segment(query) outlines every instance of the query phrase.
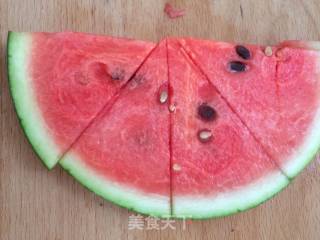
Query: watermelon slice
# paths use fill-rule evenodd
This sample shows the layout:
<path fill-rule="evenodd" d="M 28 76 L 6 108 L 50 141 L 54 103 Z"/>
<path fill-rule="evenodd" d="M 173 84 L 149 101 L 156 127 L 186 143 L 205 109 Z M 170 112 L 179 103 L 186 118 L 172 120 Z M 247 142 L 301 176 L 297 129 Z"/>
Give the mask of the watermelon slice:
<path fill-rule="evenodd" d="M 320 89 L 318 64 L 320 44 L 316 42 L 287 41 L 274 47 L 246 46 L 204 40 L 168 38 L 156 45 L 152 43 L 77 33 L 9 33 L 8 68 L 11 91 L 17 112 L 27 136 L 42 160 L 51 169 L 57 162 L 84 185 L 99 195 L 119 205 L 150 215 L 198 218 L 223 216 L 253 207 L 268 199 L 287 185 L 312 158 L 320 146 L 320 119 L 319 100 Z"/>
<path fill-rule="evenodd" d="M 319 47 L 319 43 L 311 42 L 288 41 L 272 48 L 248 45 L 244 46 L 227 43 L 192 39 L 181 39 L 180 43 L 198 67 L 225 98 L 233 112 L 240 118 L 268 154 L 278 165 L 289 178 L 296 176 L 316 154 L 319 148 L 320 138 L 320 88 Z M 231 64 L 239 64 L 232 67 L 241 67 L 231 70 Z M 246 69 L 241 69 L 242 65 Z"/>
<path fill-rule="evenodd" d="M 172 162 L 173 172 L 172 176 L 173 206 L 173 216 L 191 216 L 195 218 L 200 218 L 226 215 L 252 207 L 264 200 L 269 198 L 275 193 L 288 184 L 289 180 L 282 173 L 275 162 L 268 156 L 235 114 L 229 107 L 214 87 L 206 78 L 193 64 L 183 50 L 179 49 L 179 45 L 173 39 L 169 46 L 169 81 L 173 91 L 171 101 L 176 107 L 171 121 L 172 127 L 171 143 L 172 147 Z"/>
<path fill-rule="evenodd" d="M 20 120 L 24 130 L 35 150 L 48 168 L 52 168 L 86 127 L 96 116 L 103 107 L 135 73 L 146 57 L 154 47 L 153 43 L 93 35 L 78 33 L 58 33 L 54 34 L 42 33 L 12 33 L 8 36 L 8 68 L 11 91 Z"/>
<path fill-rule="evenodd" d="M 167 71 L 167 54 L 165 40 L 159 44 L 132 79 L 128 82 L 115 100 L 106 105 L 103 111 L 86 130 L 82 136 L 60 162 L 65 169 L 87 187 L 107 199 L 134 210 L 154 215 L 170 215 L 170 162 L 169 139 L 169 113 L 166 98 L 168 92 Z"/>

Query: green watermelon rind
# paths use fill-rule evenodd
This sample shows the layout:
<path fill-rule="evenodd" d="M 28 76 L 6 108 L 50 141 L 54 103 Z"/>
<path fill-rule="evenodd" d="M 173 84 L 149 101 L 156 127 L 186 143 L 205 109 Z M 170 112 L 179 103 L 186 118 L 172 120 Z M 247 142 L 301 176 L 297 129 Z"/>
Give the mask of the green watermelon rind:
<path fill-rule="evenodd" d="M 98 172 L 87 166 L 77 153 L 70 151 L 59 161 L 60 165 L 72 176 L 76 179 L 84 186 L 98 195 L 118 205 L 137 212 L 148 215 L 164 218 L 168 218 L 170 215 L 170 198 L 162 195 L 145 193 L 130 186 L 126 186 L 109 180 L 104 176 L 100 176 Z"/>
<path fill-rule="evenodd" d="M 268 176 L 265 176 L 255 183 L 250 184 L 239 189 L 216 196 L 211 196 L 199 197 L 193 196 L 175 197 L 174 200 L 173 217 L 180 218 L 184 218 L 203 219 L 227 216 L 235 213 L 244 211 L 258 206 L 273 197 L 287 186 L 300 172 L 304 170 L 307 165 L 315 158 L 320 148 L 320 106 L 315 114 L 312 124 L 310 124 L 309 131 L 300 147 L 296 149 L 296 153 L 286 159 L 286 163 L 281 166 L 281 171 L 272 173 Z M 319 59 L 319 66 L 320 64 L 320 57 Z"/>
<path fill-rule="evenodd" d="M 319 151 L 320 147 L 320 99 L 319 97 L 318 108 L 315 113 L 315 116 L 312 123 L 310 125 L 309 130 L 302 144 L 295 150 L 295 154 L 289 157 L 281 167 L 283 171 L 288 177 L 292 179 L 296 177 L 316 156 Z M 316 51 L 320 50 L 320 42 L 312 42 L 290 41 L 293 42 L 298 42 L 301 44 L 298 46 L 302 46 L 307 49 Z M 319 76 L 318 83 L 320 87 L 320 55 L 317 61 L 318 66 L 317 67 L 318 71 L 317 75 Z"/>
<path fill-rule="evenodd" d="M 32 36 L 28 33 L 23 33 L 9 32 L 8 37 L 7 55 L 8 59 L 8 75 L 10 90 L 16 111 L 22 128 L 27 138 L 34 150 L 47 168 L 51 169 L 59 162 L 62 167 L 90 190 L 108 200 L 126 208 L 134 210 L 138 212 L 150 215 L 162 217 L 168 217 L 170 213 L 170 206 L 169 201 L 158 195 L 147 195 L 143 193 L 124 186 L 117 185 L 99 176 L 93 171 L 76 160 L 75 154 L 67 154 L 64 158 L 60 160 L 59 150 L 47 128 L 37 104 L 35 93 L 33 92 L 32 81 L 29 71 L 29 58 L 32 52 Z"/>
<path fill-rule="evenodd" d="M 32 48 L 32 39 L 31 34 L 23 33 L 9 32 L 8 35 L 7 58 L 8 64 L 8 75 L 10 90 L 13 101 L 21 126 L 28 140 L 39 157 L 48 169 L 52 169 L 57 163 L 59 159 L 59 150 L 53 139 L 48 131 L 37 104 L 35 93 L 33 91 L 32 82 L 29 70 L 30 59 Z"/>
<path fill-rule="evenodd" d="M 173 212 L 174 217 L 182 218 L 186 218 L 202 219 L 227 216 L 235 213 L 240 212 L 256 207 L 274 196 L 288 185 L 316 156 L 320 148 L 320 98 L 319 100 L 319 106 L 315 114 L 314 120 L 310 125 L 308 133 L 304 139 L 302 144 L 296 149 L 294 154 L 288 156 L 283 165 L 281 165 L 279 173 L 275 175 L 274 173 L 268 177 L 263 178 L 255 184 L 244 186 L 240 189 L 226 193 L 224 194 L 231 197 L 225 198 L 223 202 L 219 201 L 222 197 L 222 195 L 214 196 L 207 196 L 199 197 L 193 196 L 175 197 L 174 202 L 175 202 Z M 283 43 L 284 47 L 302 48 L 316 51 L 320 51 L 320 42 L 289 41 Z M 319 79 L 320 77 L 320 57 L 319 57 L 317 70 L 319 68 Z M 268 181 L 275 184 L 272 184 L 267 185 Z M 256 189 L 253 194 L 252 189 Z M 262 184 L 262 186 L 260 182 L 266 182 Z"/>
<path fill-rule="evenodd" d="M 282 169 L 287 176 L 292 179 L 296 177 L 312 160 L 314 160 L 320 148 L 320 108 L 317 113 L 317 116 L 314 122 L 314 127 L 310 127 L 310 132 L 303 144 L 297 149 L 296 150 L 296 154 L 287 161 L 282 167 Z"/>
<path fill-rule="evenodd" d="M 287 177 L 277 170 L 261 178 L 255 182 L 239 188 L 232 191 L 210 196 L 191 196 L 175 197 L 173 200 L 174 204 L 173 211 L 173 217 L 180 218 L 206 219 L 226 216 L 256 207 L 274 196 L 288 185 L 290 181 Z"/>

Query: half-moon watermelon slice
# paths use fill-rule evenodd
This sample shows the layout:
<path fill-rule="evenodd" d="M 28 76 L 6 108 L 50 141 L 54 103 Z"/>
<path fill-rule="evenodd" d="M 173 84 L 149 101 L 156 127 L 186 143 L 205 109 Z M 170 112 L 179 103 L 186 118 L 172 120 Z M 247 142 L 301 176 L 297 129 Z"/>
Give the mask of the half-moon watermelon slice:
<path fill-rule="evenodd" d="M 192 39 L 166 39 L 157 44 L 139 41 L 75 33 L 11 33 L 9 37 L 8 56 L 9 77 L 12 96 L 23 127 L 29 140 L 48 167 L 52 167 L 57 162 L 84 185 L 101 196 L 122 206 L 150 215 L 198 218 L 222 216 L 253 207 L 266 200 L 282 189 L 304 167 L 320 147 L 319 74 L 319 44 L 289 41 L 272 48 L 249 45 L 239 46 L 234 44 Z"/>
<path fill-rule="evenodd" d="M 172 212 L 174 216 L 203 218 L 226 215 L 255 206 L 273 195 L 289 183 L 287 178 L 254 138 L 211 83 L 196 67 L 176 41 L 172 39 L 169 43 L 169 81 L 172 88 L 171 104 L 175 105 L 175 110 L 171 118 L 172 178 L 172 198 L 173 205 Z"/>
<path fill-rule="evenodd" d="M 8 68 L 11 91 L 19 118 L 25 132 L 33 147 L 48 168 L 52 168 L 103 107 L 133 75 L 153 48 L 155 44 L 147 42 L 78 33 L 18 33 L 10 32 L 8 39 Z"/>
<path fill-rule="evenodd" d="M 180 39 L 181 44 L 199 68 L 224 97 L 232 109 L 239 117 L 268 154 L 279 166 L 290 179 L 296 176 L 316 154 L 319 148 L 320 138 L 320 86 L 319 43 L 311 42 L 288 41 L 274 47 L 264 47 L 249 45 L 244 46 L 227 43 L 192 39 Z"/>
<path fill-rule="evenodd" d="M 167 102 L 168 94 L 168 83 L 166 42 L 162 41 L 151 54 L 132 79 L 128 82 L 115 100 L 106 105 L 103 111 L 84 132 L 80 138 L 63 158 L 60 163 L 66 170 L 83 184 L 98 194 L 120 205 L 143 213 L 155 215 L 170 215 L 170 161 L 169 138 L 169 114 Z"/>

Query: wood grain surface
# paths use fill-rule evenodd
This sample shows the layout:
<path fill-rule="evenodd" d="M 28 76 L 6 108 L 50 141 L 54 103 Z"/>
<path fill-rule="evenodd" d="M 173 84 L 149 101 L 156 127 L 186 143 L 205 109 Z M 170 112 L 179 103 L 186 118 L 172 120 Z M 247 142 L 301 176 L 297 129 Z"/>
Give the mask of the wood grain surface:
<path fill-rule="evenodd" d="M 102 240 L 142 239 L 166 240 L 177 239 L 218 239 L 271 239 L 318 240 L 320 236 L 320 161 L 315 161 L 286 189 L 270 201 L 252 210 L 229 217 L 202 221 L 187 221 L 184 229 L 182 220 L 174 223 L 175 229 L 151 230 L 129 230 L 128 225 L 129 218 L 133 213 L 107 202 L 85 189 L 59 167 L 50 172 L 42 165 L 25 138 L 18 123 L 8 89 L 5 56 L 7 31 L 56 31 L 71 30 L 137 38 L 156 41 L 168 35 L 208 38 L 230 41 L 272 44 L 284 39 L 320 40 L 320 0 L 184 0 L 170 1 L 175 6 L 186 9 L 187 13 L 185 17 L 171 21 L 163 12 L 164 0 L 68 0 L 63 1 L 53 0 L 0 0 L 0 49 L 1 103 L 0 107 L 1 121 L 0 139 L 1 143 L 0 156 L 0 240 L 47 239 L 52 240 L 77 239 Z"/>

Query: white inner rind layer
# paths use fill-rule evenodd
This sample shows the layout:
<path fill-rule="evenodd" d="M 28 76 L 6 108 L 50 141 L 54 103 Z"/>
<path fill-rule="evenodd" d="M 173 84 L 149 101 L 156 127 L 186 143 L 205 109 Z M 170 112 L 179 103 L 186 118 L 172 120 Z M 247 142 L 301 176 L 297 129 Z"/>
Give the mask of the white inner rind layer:
<path fill-rule="evenodd" d="M 224 193 L 218 193 L 212 196 L 208 195 L 202 196 L 193 195 L 187 196 L 175 196 L 173 200 L 173 216 L 180 218 L 204 218 L 224 216 L 248 209 L 256 206 L 270 198 L 286 186 L 290 181 L 278 170 L 267 175 L 252 183 Z"/>
<path fill-rule="evenodd" d="M 313 160 L 319 150 L 320 144 L 320 107 L 316 113 L 314 120 L 309 129 L 309 131 L 303 143 L 298 148 L 294 150 L 295 153 L 286 161 L 284 163 L 281 167 L 283 171 L 288 177 L 292 178 L 299 174 L 300 171 L 303 170 L 308 163 Z"/>
<path fill-rule="evenodd" d="M 169 188 L 167 196 L 143 192 L 131 186 L 127 186 L 108 179 L 100 174 L 89 166 L 85 164 L 84 160 L 79 157 L 75 152 L 69 151 L 67 155 L 59 162 L 65 170 L 66 170 L 81 183 L 92 191 L 106 199 L 111 201 L 116 204 L 145 214 L 162 217 L 170 217 L 170 205 Z"/>
<path fill-rule="evenodd" d="M 304 140 L 300 146 L 295 149 L 293 149 L 294 153 L 285 160 L 281 166 L 282 170 L 289 178 L 293 178 L 301 172 L 306 166 L 309 162 L 313 160 L 319 150 L 320 146 L 320 97 L 319 99 L 318 108 L 315 114 L 314 121 L 310 124 L 308 132 Z M 283 46 L 287 46 L 295 48 L 301 48 L 316 51 L 320 51 L 320 42 L 314 41 L 285 41 Z M 319 78 L 317 80 L 318 86 L 318 90 L 320 91 L 320 56 L 317 61 L 316 74 Z"/>
<path fill-rule="evenodd" d="M 34 149 L 47 167 L 50 169 L 54 167 L 58 161 L 60 156 L 60 152 L 50 133 L 48 128 L 45 123 L 39 108 L 34 91 L 34 87 L 32 85 L 32 79 L 30 75 L 30 60 L 32 56 L 32 39 L 31 34 L 25 33 L 18 33 L 10 32 L 8 39 L 8 71 L 11 93 L 20 122 L 26 135 Z"/>

